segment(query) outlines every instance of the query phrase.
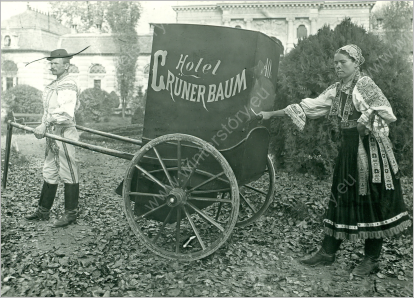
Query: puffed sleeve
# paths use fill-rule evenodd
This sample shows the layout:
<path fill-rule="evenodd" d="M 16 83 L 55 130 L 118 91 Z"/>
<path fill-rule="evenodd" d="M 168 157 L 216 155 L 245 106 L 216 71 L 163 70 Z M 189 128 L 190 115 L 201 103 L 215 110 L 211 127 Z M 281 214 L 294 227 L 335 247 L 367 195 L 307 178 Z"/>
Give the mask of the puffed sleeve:
<path fill-rule="evenodd" d="M 357 83 L 353 91 L 354 104 L 356 109 L 361 112 L 361 115 L 357 122 L 364 125 L 369 131 L 381 131 L 386 135 L 388 135 L 388 124 L 397 120 L 393 112 L 389 102 L 381 90 L 370 77 L 364 76 Z"/>
<path fill-rule="evenodd" d="M 57 95 L 58 108 L 54 110 L 52 116 L 56 121 L 57 123 L 61 123 L 67 120 L 72 120 L 74 117 L 75 110 L 77 106 L 78 98 L 78 91 L 76 83 L 72 81 L 68 81 L 58 86 L 57 90 L 58 96 Z"/>
<path fill-rule="evenodd" d="M 322 117 L 329 113 L 332 101 L 336 94 L 336 88 L 338 83 L 334 83 L 336 84 L 331 85 L 316 98 L 306 98 L 302 100 L 299 104 L 294 104 L 287 106 L 283 111 L 292 119 L 293 123 L 297 126 L 299 130 L 303 130 L 306 123 L 306 118 L 314 119 Z"/>

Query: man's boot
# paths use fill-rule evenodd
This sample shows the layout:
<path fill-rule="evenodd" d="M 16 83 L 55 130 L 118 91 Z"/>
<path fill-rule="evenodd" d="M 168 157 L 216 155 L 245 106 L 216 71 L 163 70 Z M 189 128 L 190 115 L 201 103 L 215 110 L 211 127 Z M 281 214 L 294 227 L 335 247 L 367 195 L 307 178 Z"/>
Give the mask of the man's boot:
<path fill-rule="evenodd" d="M 335 254 L 327 254 L 323 248 L 321 248 L 315 255 L 307 259 L 303 260 L 299 260 L 300 263 L 308 266 L 312 267 L 320 265 L 331 265 L 335 260 Z"/>
<path fill-rule="evenodd" d="M 63 227 L 75 222 L 76 222 L 77 216 L 77 212 L 79 196 L 79 185 L 78 183 L 74 184 L 71 184 L 65 183 L 65 213 L 54 225 L 54 227 Z"/>
<path fill-rule="evenodd" d="M 53 205 L 53 204 L 57 190 L 58 184 L 51 184 L 44 181 L 41 193 L 37 210 L 33 213 L 31 214 L 26 216 L 25 218 L 29 220 L 49 220 L 50 212 L 50 210 Z"/>

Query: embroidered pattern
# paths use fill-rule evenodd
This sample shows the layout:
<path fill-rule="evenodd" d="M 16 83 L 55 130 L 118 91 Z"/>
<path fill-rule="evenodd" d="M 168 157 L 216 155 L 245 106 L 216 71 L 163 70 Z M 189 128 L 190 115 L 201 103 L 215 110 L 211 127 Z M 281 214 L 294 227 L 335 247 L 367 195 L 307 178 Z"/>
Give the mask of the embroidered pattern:
<path fill-rule="evenodd" d="M 291 118 L 293 122 L 301 132 L 303 130 L 306 123 L 306 116 L 302 108 L 299 104 L 293 104 L 288 106 L 284 109 L 284 110 L 287 115 Z"/>
<path fill-rule="evenodd" d="M 389 102 L 381 90 L 374 82 L 371 78 L 365 76 L 360 79 L 356 85 L 357 89 L 364 99 L 367 104 L 371 107 L 377 107 L 382 106 L 391 107 L 390 103 Z"/>
<path fill-rule="evenodd" d="M 389 224 L 394 222 L 400 219 L 405 216 L 409 216 L 407 211 L 405 211 L 389 219 L 383 221 L 370 223 L 357 223 L 357 225 L 351 225 L 337 224 L 332 221 L 328 219 L 324 219 L 324 223 L 325 222 L 335 227 L 335 228 L 355 230 L 362 227 L 377 227 Z"/>
<path fill-rule="evenodd" d="M 359 195 L 367 195 L 367 191 L 368 187 L 367 187 L 369 176 L 369 172 L 368 157 L 364 147 L 363 144 L 361 137 L 359 137 L 358 153 L 357 160 L 357 164 L 359 172 Z"/>
<path fill-rule="evenodd" d="M 342 101 L 341 93 L 342 87 L 342 83 L 338 83 L 336 91 L 336 95 L 334 101 L 333 99 L 331 109 L 329 115 L 330 116 L 334 116 L 336 115 L 342 118 L 342 122 L 348 122 L 348 117 L 353 114 L 354 105 L 353 104 L 352 96 L 352 92 L 348 92 L 346 100 L 344 107 L 344 111 L 343 112 L 341 111 Z M 360 74 L 359 71 L 356 71 L 350 87 L 351 90 L 354 90 L 355 86 L 360 78 Z"/>
<path fill-rule="evenodd" d="M 375 183 L 381 183 L 381 177 L 379 160 L 377 144 L 375 139 L 373 135 L 370 134 L 369 139 L 370 154 L 371 158 L 372 175 L 373 177 L 372 182 Z"/>

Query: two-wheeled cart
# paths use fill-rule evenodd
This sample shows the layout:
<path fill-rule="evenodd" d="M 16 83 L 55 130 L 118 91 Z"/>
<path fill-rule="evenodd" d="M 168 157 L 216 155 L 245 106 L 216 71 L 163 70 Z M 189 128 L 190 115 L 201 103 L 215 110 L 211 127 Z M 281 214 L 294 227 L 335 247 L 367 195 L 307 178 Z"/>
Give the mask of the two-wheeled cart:
<path fill-rule="evenodd" d="M 279 58 L 283 48 L 278 40 L 254 31 L 212 26 L 175 24 L 159 24 L 155 25 L 142 139 L 138 140 L 77 126 L 81 130 L 142 146 L 135 154 L 128 153 L 74 141 L 49 134 L 45 136 L 70 144 L 120 158 L 130 160 L 123 182 L 118 189 L 124 200 L 124 210 L 130 226 L 136 235 L 150 250 L 166 258 L 189 261 L 205 257 L 216 251 L 227 240 L 235 226 L 244 226 L 253 222 L 264 213 L 272 201 L 275 191 L 275 170 L 271 159 L 268 155 L 269 131 L 256 115 L 259 111 L 273 109 L 276 81 Z M 9 121 L 8 128 L 3 188 L 6 184 L 11 140 L 13 126 L 30 132 L 34 129 Z"/>

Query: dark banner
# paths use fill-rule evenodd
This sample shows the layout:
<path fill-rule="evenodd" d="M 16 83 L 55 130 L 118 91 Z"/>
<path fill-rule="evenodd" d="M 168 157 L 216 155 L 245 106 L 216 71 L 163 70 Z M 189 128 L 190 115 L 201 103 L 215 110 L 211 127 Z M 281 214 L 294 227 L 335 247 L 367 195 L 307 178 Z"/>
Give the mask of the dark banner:
<path fill-rule="evenodd" d="M 220 149 L 229 148 L 244 139 L 249 131 L 257 122 L 252 121 L 254 114 L 262 110 L 272 110 L 275 98 L 275 89 L 279 58 L 283 48 L 275 41 L 260 32 L 225 27 L 181 24 L 156 24 L 154 32 L 144 125 L 144 137 L 152 139 L 170 133 L 184 133 L 199 137 L 213 144 Z"/>

